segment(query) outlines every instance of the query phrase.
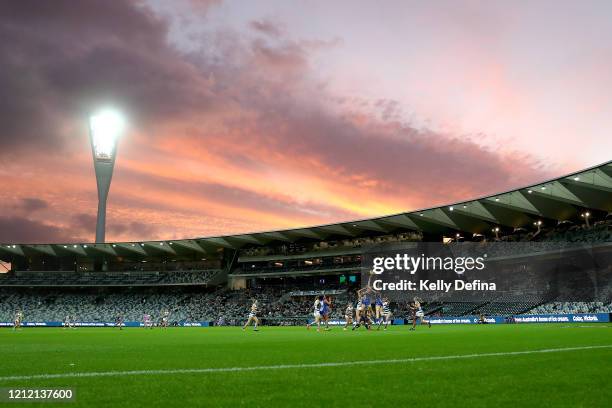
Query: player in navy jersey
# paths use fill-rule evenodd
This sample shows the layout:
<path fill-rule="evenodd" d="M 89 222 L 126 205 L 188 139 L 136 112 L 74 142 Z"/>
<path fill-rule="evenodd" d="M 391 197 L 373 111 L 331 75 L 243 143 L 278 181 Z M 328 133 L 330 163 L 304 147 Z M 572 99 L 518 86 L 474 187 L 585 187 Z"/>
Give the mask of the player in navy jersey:
<path fill-rule="evenodd" d="M 359 309 L 359 313 L 356 312 L 356 317 L 353 326 L 352 330 L 358 329 L 362 324 L 369 330 L 372 324 L 373 324 L 372 317 L 373 312 L 370 303 L 370 299 L 368 295 L 364 294 L 362 298 L 358 301 L 357 305 Z"/>
<path fill-rule="evenodd" d="M 324 297 L 322 302 L 321 311 L 321 317 L 323 321 L 325 324 L 325 329 L 323 329 L 327 331 L 330 330 L 329 325 L 329 319 L 331 311 L 331 299 L 328 297 Z"/>
<path fill-rule="evenodd" d="M 380 292 L 375 292 L 375 322 L 380 326 L 383 316 L 383 300 L 381 296 Z"/>
<path fill-rule="evenodd" d="M 371 286 L 371 281 L 374 275 L 374 271 L 370 271 L 368 281 L 365 287 L 362 288 L 357 291 L 357 297 L 358 299 L 355 310 L 355 319 L 353 323 L 353 331 L 363 323 L 368 329 L 373 322 L 372 318 L 374 314 L 372 307 L 371 295 L 376 294 L 376 293 Z"/>

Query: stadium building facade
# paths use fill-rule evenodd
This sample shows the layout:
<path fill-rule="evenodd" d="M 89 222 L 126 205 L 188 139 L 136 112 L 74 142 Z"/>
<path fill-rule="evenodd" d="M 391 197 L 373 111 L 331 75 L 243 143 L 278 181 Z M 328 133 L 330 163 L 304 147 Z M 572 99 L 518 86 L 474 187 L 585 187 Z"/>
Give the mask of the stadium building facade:
<path fill-rule="evenodd" d="M 8 242 L 0 244 L 0 260 L 10 265 L 10 271 L 0 275 L 0 287 L 5 299 L 0 305 L 0 312 L 15 309 L 7 299 L 12 296 L 13 302 L 22 301 L 33 293 L 45 302 L 66 296 L 84 296 L 99 302 L 102 295 L 109 312 L 113 310 L 112 299 L 148 291 L 144 297 L 162 298 L 162 307 L 175 308 L 177 301 L 189 309 L 210 298 L 222 303 L 273 292 L 276 299 L 269 316 L 283 315 L 283 303 L 290 303 L 301 312 L 300 302 L 306 302 L 306 298 L 322 291 L 350 300 L 352 291 L 361 284 L 364 249 L 371 245 L 413 242 L 442 242 L 451 244 L 458 241 L 489 242 L 519 241 L 530 242 L 571 240 L 594 243 L 608 251 L 612 242 L 612 161 L 601 165 L 540 183 L 480 198 L 414 211 L 374 218 L 294 229 L 178 240 L 101 243 L 25 244 Z M 428 312 L 456 316 L 468 315 L 475 312 L 517 314 L 551 303 L 555 299 L 529 298 L 511 302 L 499 297 L 462 302 L 457 299 L 430 299 Z M 581 299 L 591 302 L 610 302 L 610 292 L 603 290 L 597 299 Z M 218 318 L 214 315 L 180 316 L 183 321 Z M 402 306 L 396 304 L 396 313 L 401 314 Z M 116 300 L 118 308 L 123 300 Z"/>

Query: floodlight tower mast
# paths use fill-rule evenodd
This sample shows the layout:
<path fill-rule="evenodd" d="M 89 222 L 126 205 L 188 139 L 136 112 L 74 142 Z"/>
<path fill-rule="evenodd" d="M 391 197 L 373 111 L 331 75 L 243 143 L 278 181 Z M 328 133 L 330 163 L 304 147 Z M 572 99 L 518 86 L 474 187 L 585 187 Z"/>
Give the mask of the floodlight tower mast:
<path fill-rule="evenodd" d="M 105 243 L 105 237 L 106 204 L 112 178 L 116 155 L 117 140 L 124 130 L 124 120 L 120 114 L 112 110 L 103 110 L 89 117 L 89 127 L 93 158 L 97 184 L 98 198 L 98 206 L 95 243 Z"/>

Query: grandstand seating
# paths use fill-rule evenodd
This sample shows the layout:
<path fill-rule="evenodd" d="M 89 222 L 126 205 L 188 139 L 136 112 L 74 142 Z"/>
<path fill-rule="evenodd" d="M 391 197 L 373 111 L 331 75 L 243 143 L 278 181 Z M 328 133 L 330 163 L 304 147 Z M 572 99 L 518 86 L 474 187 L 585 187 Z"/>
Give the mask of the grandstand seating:
<path fill-rule="evenodd" d="M 354 291 L 360 282 L 340 284 L 338 274 L 360 275 L 361 264 L 359 248 L 383 242 L 401 243 L 418 241 L 423 236 L 416 234 L 392 234 L 335 241 L 317 241 L 305 244 L 286 244 L 270 247 L 263 245 L 242 249 L 236 259 L 223 270 L 221 260 L 179 261 L 156 259 L 145 262 L 138 260 L 106 264 L 105 271 L 93 271 L 84 265 L 77 265 L 77 271 L 47 270 L 31 271 L 21 270 L 0 274 L 0 321 L 10 321 L 18 308 L 25 312 L 25 320 L 60 321 L 68 314 L 82 321 L 113 321 L 117 313 L 123 313 L 126 320 L 141 320 L 145 312 L 157 316 L 163 308 L 171 311 L 171 322 L 217 321 L 221 316 L 227 324 L 235 324 L 244 320 L 253 298 L 260 300 L 262 316 L 267 322 L 281 324 L 304 323 L 312 314 L 313 291 L 326 291 L 334 296 L 333 318 L 341 318 L 347 302 L 355 302 Z M 600 289 L 596 298 L 586 292 L 558 290 L 554 297 L 525 292 L 484 295 L 440 294 L 425 296 L 425 312 L 430 315 L 459 316 L 480 313 L 487 315 L 497 314 L 507 316 L 523 313 L 543 313 L 612 312 L 612 292 L 609 287 Z M 532 233 L 519 232 L 501 237 L 498 241 L 484 240 L 472 243 L 490 254 L 490 259 L 521 256 L 566 248 L 573 244 L 599 245 L 612 242 L 612 221 L 608 219 L 594 224 L 591 228 L 566 224 Z M 248 289 L 230 290 L 225 287 L 228 273 L 247 282 Z M 391 303 L 394 316 L 407 319 L 409 314 L 406 300 Z M 529 282 L 533 271 L 516 270 L 514 274 Z M 459 256 L 464 247 L 457 243 L 451 243 L 448 248 Z M 310 273 L 319 274 L 321 278 L 298 277 Z M 504 245 L 517 242 L 522 245 Z"/>
<path fill-rule="evenodd" d="M 311 316 L 313 296 L 291 297 L 282 301 L 283 288 L 268 287 L 235 291 L 224 289 L 213 291 L 199 291 L 189 288 L 174 287 L 170 288 L 143 288 L 138 290 L 116 289 L 63 290 L 59 289 L 31 289 L 25 290 L 0 289 L 0 321 L 11 321 L 16 310 L 24 310 L 26 321 L 63 321 L 67 314 L 80 321 L 95 322 L 111 322 L 121 312 L 127 321 L 141 321 L 145 313 L 158 317 L 163 309 L 170 311 L 172 323 L 187 322 L 218 321 L 221 316 L 227 324 L 240 324 L 247 315 L 253 299 L 257 299 L 261 306 L 261 316 L 267 323 L 302 324 Z M 478 314 L 510 316 L 524 312 L 529 309 L 531 314 L 554 313 L 579 313 L 612 312 L 612 301 L 602 302 L 552 302 L 533 308 L 528 307 L 541 300 L 536 298 L 512 302 L 501 296 L 496 302 L 454 302 L 425 304 L 425 310 L 428 315 L 445 316 L 457 316 Z M 354 294 L 345 292 L 335 295 L 332 318 L 342 318 L 347 302 L 355 302 Z M 407 303 L 392 303 L 392 310 L 397 318 L 409 318 Z"/>
<path fill-rule="evenodd" d="M 178 285 L 182 284 L 197 285 L 208 284 L 221 270 L 206 270 L 204 271 L 190 271 L 170 272 L 148 271 L 120 272 L 63 272 L 59 271 L 53 272 L 35 272 L 31 271 L 25 272 L 13 272 L 0 275 L 0 286 L 129 286 L 152 285 Z"/>
<path fill-rule="evenodd" d="M 552 302 L 541 305 L 530 310 L 526 313 L 533 314 L 563 314 L 586 313 L 612 312 L 612 303 L 605 304 L 607 303 L 599 301 L 601 302 Z"/>

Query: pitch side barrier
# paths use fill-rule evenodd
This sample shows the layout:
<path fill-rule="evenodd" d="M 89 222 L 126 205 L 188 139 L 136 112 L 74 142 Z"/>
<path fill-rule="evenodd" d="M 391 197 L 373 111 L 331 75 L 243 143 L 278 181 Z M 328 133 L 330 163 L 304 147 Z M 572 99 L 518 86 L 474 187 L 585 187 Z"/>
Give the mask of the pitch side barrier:
<path fill-rule="evenodd" d="M 587 313 L 585 314 L 548 314 L 526 315 L 502 316 L 486 316 L 484 321 L 488 324 L 540 323 L 610 323 L 612 320 L 612 313 Z M 475 315 L 467 316 L 429 317 L 425 318 L 433 324 L 480 324 L 480 317 Z M 22 323 L 22 327 L 64 327 L 63 322 L 57 321 L 45 321 L 43 322 L 26 322 Z M 116 327 L 115 322 L 75 322 L 74 327 Z M 184 327 L 209 327 L 214 326 L 213 322 L 204 321 L 206 322 L 183 322 L 171 326 Z M 123 327 L 144 327 L 142 322 L 127 321 L 123 323 Z M 393 325 L 402 325 L 410 321 L 400 318 L 395 318 L 392 322 Z M 344 325 L 346 321 L 338 319 L 334 319 L 329 322 L 330 325 Z M 0 322 L 0 327 L 13 327 L 13 322 Z M 308 319 L 308 322 L 312 323 L 312 319 Z"/>
<path fill-rule="evenodd" d="M 527 315 L 499 316 L 486 316 L 484 321 L 488 324 L 523 323 L 609 323 L 611 320 L 611 313 L 588 313 L 586 314 L 549 314 Z M 475 315 L 468 316 L 448 317 L 428 317 L 432 324 L 480 324 L 480 317 Z"/>
<path fill-rule="evenodd" d="M 63 327 L 65 323 L 58 321 L 46 321 L 42 322 L 23 322 L 21 327 Z M 72 325 L 76 327 L 118 327 L 114 322 L 76 322 Z M 206 321 L 206 322 L 177 323 L 177 326 L 182 327 L 205 327 L 212 326 L 211 322 Z M 123 327 L 144 327 L 143 322 L 127 321 L 122 324 Z M 13 322 L 0 322 L 0 327 L 13 327 Z"/>

